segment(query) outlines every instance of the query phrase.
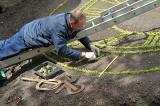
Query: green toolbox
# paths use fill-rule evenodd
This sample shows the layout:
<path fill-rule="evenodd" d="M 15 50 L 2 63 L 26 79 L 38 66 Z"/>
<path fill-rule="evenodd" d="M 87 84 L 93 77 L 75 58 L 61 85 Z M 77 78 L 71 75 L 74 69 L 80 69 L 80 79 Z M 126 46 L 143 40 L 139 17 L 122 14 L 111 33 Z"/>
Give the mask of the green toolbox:
<path fill-rule="evenodd" d="M 7 77 L 4 72 L 5 71 L 0 70 L 0 80 L 8 79 L 7 78 Z"/>

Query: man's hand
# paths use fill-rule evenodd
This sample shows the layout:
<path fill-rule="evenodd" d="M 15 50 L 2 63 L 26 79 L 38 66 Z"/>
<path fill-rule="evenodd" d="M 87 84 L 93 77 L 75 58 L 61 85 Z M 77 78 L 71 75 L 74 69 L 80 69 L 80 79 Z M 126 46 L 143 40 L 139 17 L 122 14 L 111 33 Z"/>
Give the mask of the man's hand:
<path fill-rule="evenodd" d="M 95 52 L 93 53 L 97 56 L 100 56 L 100 52 L 99 48 L 94 45 L 93 45 L 91 42 L 89 46 L 92 52 Z"/>
<path fill-rule="evenodd" d="M 84 57 L 88 59 L 96 59 L 96 54 L 95 56 L 94 52 L 82 52 L 82 57 Z"/>

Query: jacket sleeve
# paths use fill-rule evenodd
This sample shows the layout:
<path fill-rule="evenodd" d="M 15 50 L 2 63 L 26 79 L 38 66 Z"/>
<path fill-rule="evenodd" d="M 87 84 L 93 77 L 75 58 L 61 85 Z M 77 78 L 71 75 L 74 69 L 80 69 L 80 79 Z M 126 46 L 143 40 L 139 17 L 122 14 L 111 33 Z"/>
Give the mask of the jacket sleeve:
<path fill-rule="evenodd" d="M 86 47 L 86 48 L 90 50 L 89 45 L 89 43 L 91 43 L 90 39 L 87 37 L 85 37 L 78 40 Z"/>
<path fill-rule="evenodd" d="M 54 36 L 56 35 L 52 36 L 52 39 L 54 43 L 54 47 L 55 47 L 58 54 L 64 57 L 71 58 L 69 59 L 75 60 L 79 60 L 81 57 L 81 52 L 75 50 L 68 47 L 67 46 L 67 40 L 61 36 L 59 35 Z"/>
<path fill-rule="evenodd" d="M 86 47 L 86 48 L 90 50 L 89 43 L 91 43 L 91 41 L 88 37 L 84 37 L 78 40 Z M 84 29 L 82 29 L 78 31 L 74 31 L 76 32 L 72 34 L 74 34 L 74 36 L 77 36 L 75 35 Z"/>

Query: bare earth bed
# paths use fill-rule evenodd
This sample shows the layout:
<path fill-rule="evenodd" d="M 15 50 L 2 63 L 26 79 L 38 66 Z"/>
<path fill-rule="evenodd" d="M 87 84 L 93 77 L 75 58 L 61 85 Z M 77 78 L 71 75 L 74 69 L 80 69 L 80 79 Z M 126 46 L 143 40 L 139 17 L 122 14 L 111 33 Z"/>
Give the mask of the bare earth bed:
<path fill-rule="evenodd" d="M 138 73 L 124 74 L 122 73 L 113 75 L 107 74 L 102 75 L 102 77 L 98 78 L 98 74 L 86 72 L 81 72 L 74 70 L 68 69 L 63 67 L 64 74 L 77 75 L 81 76 L 77 82 L 85 85 L 85 89 L 80 93 L 73 95 L 66 95 L 66 90 L 55 95 L 55 90 L 51 91 L 39 91 L 35 89 L 36 82 L 25 82 L 20 79 L 23 77 L 36 78 L 36 75 L 31 71 L 34 67 L 47 60 L 44 56 L 39 56 L 34 58 L 30 61 L 25 61 L 21 63 L 8 68 L 4 69 L 9 79 L 5 82 L 0 82 L 0 102 L 2 102 L 8 106 L 78 106 L 76 105 L 83 106 L 160 106 L 160 71 L 154 71 L 142 73 Z M 6 39 L 12 36 L 25 24 L 37 18 L 48 16 L 63 0 L 5 0 L 0 0 L 0 40 Z M 55 55 L 48 53 L 48 55 L 54 59 L 70 66 L 100 72 L 104 70 L 106 66 L 110 63 L 115 56 L 119 55 L 118 59 L 111 65 L 107 71 L 108 72 L 116 73 L 117 72 L 135 71 L 146 70 L 160 66 L 160 52 L 151 52 L 146 53 L 122 54 L 121 55 L 112 53 L 101 53 L 105 55 L 97 61 L 93 62 L 87 61 L 83 61 L 78 64 L 74 64 L 76 61 L 63 61 L 63 59 Z M 112 44 L 112 46 L 129 46 L 129 47 L 141 45 L 146 41 L 146 37 L 145 32 L 159 32 L 160 28 L 160 7 L 151 11 L 136 17 L 120 24 L 116 26 L 122 30 L 134 32 L 141 32 L 142 34 L 137 33 L 122 39 L 117 43 Z M 80 8 L 86 4 L 90 0 L 68 0 L 68 2 L 56 10 L 55 13 L 59 13 L 71 11 L 75 9 Z M 122 32 L 114 28 L 111 28 L 97 33 L 90 37 L 92 41 L 96 41 L 100 40 L 122 33 Z M 100 0 L 94 4 L 91 8 L 96 8 L 105 9 L 110 7 L 114 5 L 114 0 L 106 0 L 111 2 L 104 2 L 105 0 Z M 83 47 L 73 47 L 79 50 L 83 50 Z M 101 48 L 104 50 L 112 50 L 109 48 Z M 132 48 L 131 51 L 135 51 L 138 49 Z M 151 48 L 145 48 L 141 50 L 146 50 Z"/>

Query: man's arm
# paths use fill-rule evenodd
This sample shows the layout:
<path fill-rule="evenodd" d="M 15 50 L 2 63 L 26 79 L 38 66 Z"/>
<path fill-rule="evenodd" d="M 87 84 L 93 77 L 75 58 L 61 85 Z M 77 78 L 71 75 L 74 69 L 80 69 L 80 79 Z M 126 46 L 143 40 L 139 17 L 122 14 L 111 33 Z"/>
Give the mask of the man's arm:
<path fill-rule="evenodd" d="M 88 49 L 91 50 L 90 46 L 91 40 L 87 37 L 85 37 L 78 40 Z"/>
<path fill-rule="evenodd" d="M 54 43 L 54 45 L 58 54 L 64 57 L 65 57 L 75 60 L 79 60 L 82 56 L 83 58 L 83 56 L 82 52 L 80 52 L 76 50 L 72 49 L 68 47 L 67 48 L 67 43 L 66 39 L 59 35 L 55 36 L 53 36 L 52 39 Z"/>
<path fill-rule="evenodd" d="M 88 37 L 85 37 L 78 40 L 88 49 L 95 53 L 96 56 L 100 56 L 100 52 L 99 48 L 92 44 L 92 43 Z"/>

